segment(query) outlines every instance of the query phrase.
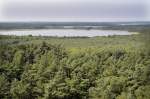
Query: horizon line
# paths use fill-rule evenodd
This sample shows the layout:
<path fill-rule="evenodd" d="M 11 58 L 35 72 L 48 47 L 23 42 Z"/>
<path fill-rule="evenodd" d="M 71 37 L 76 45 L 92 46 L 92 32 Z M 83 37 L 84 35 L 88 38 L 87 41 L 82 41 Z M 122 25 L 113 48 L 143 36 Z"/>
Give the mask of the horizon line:
<path fill-rule="evenodd" d="M 120 23 L 127 22 L 150 22 L 150 21 L 0 21 L 0 23 L 39 23 L 37 22 L 46 23 L 64 23 L 62 22 L 66 23 L 64 22 L 69 23 L 106 23 L 117 22 L 115 23 L 119 22 L 117 23 L 122 22 Z"/>

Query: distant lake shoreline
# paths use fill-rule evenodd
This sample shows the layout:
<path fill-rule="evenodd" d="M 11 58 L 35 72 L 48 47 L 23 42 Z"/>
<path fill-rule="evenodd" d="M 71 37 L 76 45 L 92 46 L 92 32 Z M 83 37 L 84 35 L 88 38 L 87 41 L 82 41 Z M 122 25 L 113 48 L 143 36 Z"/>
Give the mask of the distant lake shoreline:
<path fill-rule="evenodd" d="M 87 37 L 103 36 L 119 35 L 130 35 L 134 34 L 128 31 L 116 30 L 104 30 L 92 29 L 88 30 L 84 29 L 17 29 L 15 30 L 0 30 L 0 35 L 9 35 L 24 36 L 30 35 L 35 36 L 48 36 L 63 37 L 84 37 L 82 36 Z"/>

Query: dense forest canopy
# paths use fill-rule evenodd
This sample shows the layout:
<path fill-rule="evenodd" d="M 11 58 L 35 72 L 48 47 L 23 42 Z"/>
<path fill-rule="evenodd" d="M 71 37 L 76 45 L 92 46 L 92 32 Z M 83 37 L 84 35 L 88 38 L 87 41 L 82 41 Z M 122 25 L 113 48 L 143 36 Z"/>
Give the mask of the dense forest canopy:
<path fill-rule="evenodd" d="M 42 37 L 24 36 L 19 37 L 17 36 L 0 36 L 0 99 L 150 99 L 150 51 L 148 45 L 149 41 L 149 37 L 145 34 L 138 34 L 140 35 L 122 36 L 94 37 L 92 38 L 81 37 L 73 38 Z"/>

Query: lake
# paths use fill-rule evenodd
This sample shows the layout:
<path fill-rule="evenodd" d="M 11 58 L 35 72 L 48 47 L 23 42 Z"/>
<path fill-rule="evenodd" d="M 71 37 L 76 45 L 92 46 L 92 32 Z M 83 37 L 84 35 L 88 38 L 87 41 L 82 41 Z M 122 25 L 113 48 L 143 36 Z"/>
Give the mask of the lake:
<path fill-rule="evenodd" d="M 22 36 L 26 35 L 41 36 L 55 36 L 62 37 L 66 36 L 67 37 L 79 36 L 83 37 L 82 36 L 92 37 L 97 36 L 102 36 L 117 35 L 131 35 L 132 33 L 127 31 L 115 30 L 99 30 L 93 29 L 89 30 L 79 29 L 25 29 L 21 30 L 0 30 L 0 35 L 13 35 Z"/>

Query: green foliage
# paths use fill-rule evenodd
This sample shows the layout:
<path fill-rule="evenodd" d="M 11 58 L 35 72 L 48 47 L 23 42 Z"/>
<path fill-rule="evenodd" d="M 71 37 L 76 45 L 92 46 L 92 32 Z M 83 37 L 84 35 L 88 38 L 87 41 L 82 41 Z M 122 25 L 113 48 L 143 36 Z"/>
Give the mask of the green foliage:
<path fill-rule="evenodd" d="M 7 79 L 4 75 L 0 75 L 0 98 L 8 98 L 10 95 L 10 91 L 9 93 L 10 88 L 10 84 Z"/>
<path fill-rule="evenodd" d="M 79 38 L 77 41 L 80 40 L 80 47 L 76 46 L 74 41 L 70 44 L 72 40 L 75 40 L 75 38 L 70 39 L 68 38 L 60 39 L 62 38 L 56 38 L 55 37 L 56 41 L 61 40 L 65 42 L 67 41 L 67 47 L 63 47 L 57 44 L 50 44 L 51 40 L 50 41 L 48 37 L 45 41 L 47 42 L 28 44 L 28 41 L 24 44 L 20 42 L 19 44 L 14 44 L 8 45 L 2 44 L 0 50 L 0 98 L 3 99 L 149 99 L 150 85 L 150 57 L 149 50 L 146 49 L 143 42 L 137 42 L 136 46 L 134 41 L 137 41 L 137 37 L 133 35 L 133 38 L 129 37 L 119 37 L 114 37 Z M 34 41 L 35 37 L 29 36 L 30 39 Z M 91 44 L 90 41 L 93 41 L 93 46 L 88 46 Z M 84 45 L 86 41 L 88 45 Z M 15 38 L 20 39 L 19 37 Z"/>

